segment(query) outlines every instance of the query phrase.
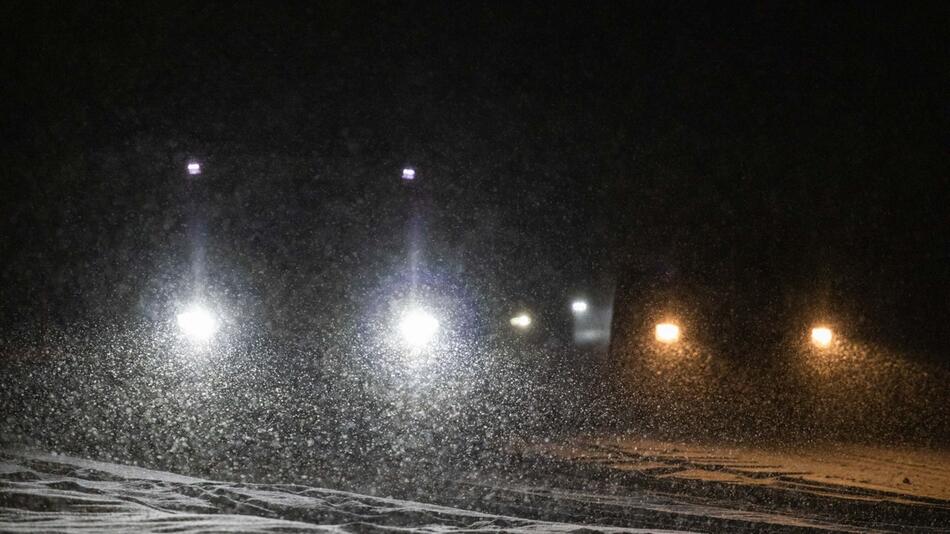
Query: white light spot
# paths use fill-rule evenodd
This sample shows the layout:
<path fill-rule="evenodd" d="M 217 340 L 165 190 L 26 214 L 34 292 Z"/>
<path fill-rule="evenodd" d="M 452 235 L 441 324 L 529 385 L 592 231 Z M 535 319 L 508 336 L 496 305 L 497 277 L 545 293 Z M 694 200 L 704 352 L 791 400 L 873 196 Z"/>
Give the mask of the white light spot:
<path fill-rule="evenodd" d="M 817 347 L 826 348 L 830 346 L 833 340 L 833 333 L 831 329 L 826 327 L 814 327 L 811 332 L 811 340 Z"/>
<path fill-rule="evenodd" d="M 588 303 L 583 300 L 576 300 L 572 302 L 571 307 L 572 311 L 577 314 L 581 314 L 585 313 L 588 309 Z"/>
<path fill-rule="evenodd" d="M 680 337 L 680 329 L 678 325 L 671 323 L 660 323 L 656 325 L 655 332 L 656 341 L 669 344 L 678 341 Z"/>
<path fill-rule="evenodd" d="M 218 322 L 215 316 L 208 310 L 200 305 L 193 305 L 177 315 L 177 324 L 182 333 L 190 340 L 196 343 L 208 342 L 218 329 Z"/>
<path fill-rule="evenodd" d="M 430 342 L 435 336 L 439 328 L 439 322 L 436 318 L 424 311 L 420 310 L 414 310 L 405 314 L 399 324 L 399 331 L 405 343 L 412 348 L 421 348 Z"/>
<path fill-rule="evenodd" d="M 195 162 L 189 162 L 187 165 L 187 171 L 189 175 L 199 175 L 201 172 L 201 167 L 199 163 Z"/>
<path fill-rule="evenodd" d="M 510 318 L 510 324 L 515 327 L 521 329 L 526 329 L 531 325 L 532 321 L 531 317 L 527 313 L 523 313 Z"/>
<path fill-rule="evenodd" d="M 410 168 L 404 168 L 402 171 L 402 179 L 405 180 L 414 180 L 415 178 L 416 172 L 414 169 Z"/>

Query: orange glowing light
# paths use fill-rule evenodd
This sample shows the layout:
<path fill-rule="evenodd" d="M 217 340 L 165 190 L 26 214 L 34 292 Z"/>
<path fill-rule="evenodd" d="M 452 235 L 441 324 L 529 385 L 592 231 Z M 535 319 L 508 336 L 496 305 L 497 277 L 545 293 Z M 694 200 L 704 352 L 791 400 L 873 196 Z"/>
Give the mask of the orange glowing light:
<path fill-rule="evenodd" d="M 664 322 L 656 325 L 655 332 L 656 340 L 662 343 L 670 344 L 678 341 L 680 337 L 680 327 L 674 323 Z"/>
<path fill-rule="evenodd" d="M 833 340 L 833 333 L 831 329 L 826 327 L 816 327 L 811 330 L 811 340 L 814 345 L 821 348 L 826 348 L 830 346 Z"/>

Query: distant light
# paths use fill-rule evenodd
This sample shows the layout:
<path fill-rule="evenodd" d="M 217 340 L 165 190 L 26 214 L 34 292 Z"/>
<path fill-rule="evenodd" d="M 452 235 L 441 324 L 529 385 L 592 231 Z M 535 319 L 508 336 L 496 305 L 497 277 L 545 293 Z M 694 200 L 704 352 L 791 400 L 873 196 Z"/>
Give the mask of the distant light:
<path fill-rule="evenodd" d="M 833 333 L 831 329 L 826 327 L 814 327 L 811 332 L 811 339 L 813 344 L 821 348 L 826 348 L 830 346 L 833 340 Z"/>
<path fill-rule="evenodd" d="M 420 310 L 414 310 L 405 314 L 401 320 L 398 327 L 400 333 L 405 343 L 412 348 L 421 348 L 430 342 L 435 336 L 439 328 L 439 321 L 427 312 Z"/>
<path fill-rule="evenodd" d="M 187 171 L 189 175 L 199 175 L 201 172 L 201 167 L 199 163 L 195 162 L 191 162 L 187 164 Z"/>
<path fill-rule="evenodd" d="M 576 300 L 571 303 L 571 308 L 574 313 L 581 314 L 585 313 L 588 309 L 588 303 L 583 300 Z"/>
<path fill-rule="evenodd" d="M 404 168 L 402 171 L 402 179 L 405 180 L 414 180 L 415 178 L 416 172 L 414 169 L 410 168 Z"/>
<path fill-rule="evenodd" d="M 193 305 L 177 315 L 177 324 L 182 333 L 190 340 L 196 343 L 208 342 L 218 329 L 218 322 L 215 316 L 208 310 L 200 305 Z"/>
<path fill-rule="evenodd" d="M 510 324 L 516 328 L 525 329 L 531 325 L 532 321 L 531 317 L 527 313 L 522 313 L 510 319 Z"/>
<path fill-rule="evenodd" d="M 680 337 L 680 329 L 678 325 L 671 323 L 660 323 L 656 325 L 655 332 L 656 340 L 662 343 L 673 343 L 678 341 Z"/>

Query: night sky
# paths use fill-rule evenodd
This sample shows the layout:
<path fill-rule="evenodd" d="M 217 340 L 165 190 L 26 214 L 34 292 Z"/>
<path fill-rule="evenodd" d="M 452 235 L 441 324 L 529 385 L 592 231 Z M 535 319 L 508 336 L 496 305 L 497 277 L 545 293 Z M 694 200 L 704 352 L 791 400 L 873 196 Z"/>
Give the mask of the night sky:
<path fill-rule="evenodd" d="M 480 310 L 556 309 L 577 292 L 637 299 L 683 302 L 714 316 L 724 331 L 772 317 L 791 322 L 817 315 L 839 318 L 862 335 L 946 358 L 950 342 L 950 227 L 947 147 L 948 5 L 881 3 L 602 3 L 396 3 L 301 5 L 172 3 L 38 6 L 7 2 L 0 10 L 3 40 L 3 178 L 0 182 L 0 321 L 8 335 L 82 323 L 160 320 L 174 300 L 192 292 L 196 275 L 246 323 L 290 338 L 340 325 L 340 310 L 362 310 L 388 289 L 404 283 L 406 262 L 418 242 L 422 283 L 467 295 Z M 183 169 L 194 158 L 206 172 L 190 182 Z M 398 179 L 406 165 L 419 173 L 412 185 Z M 202 273 L 192 268 L 196 253 L 204 259 Z"/>

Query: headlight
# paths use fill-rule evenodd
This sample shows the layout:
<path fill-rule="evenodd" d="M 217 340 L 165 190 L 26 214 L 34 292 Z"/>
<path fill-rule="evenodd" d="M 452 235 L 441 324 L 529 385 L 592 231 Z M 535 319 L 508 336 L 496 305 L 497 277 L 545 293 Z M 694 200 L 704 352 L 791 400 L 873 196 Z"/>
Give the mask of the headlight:
<path fill-rule="evenodd" d="M 521 329 L 526 329 L 531 325 L 532 321 L 531 317 L 527 313 L 523 313 L 510 318 L 510 324 L 515 327 Z"/>
<path fill-rule="evenodd" d="M 432 341 L 439 329 L 439 321 L 430 314 L 422 310 L 412 310 L 403 315 L 398 326 L 399 332 L 403 340 L 409 347 L 418 349 L 423 347 Z"/>
<path fill-rule="evenodd" d="M 656 325 L 655 332 L 656 341 L 669 344 L 677 342 L 680 337 L 680 327 L 674 323 L 664 322 Z"/>
<path fill-rule="evenodd" d="M 811 330 L 811 340 L 814 345 L 821 348 L 826 348 L 830 346 L 833 340 L 833 333 L 831 329 L 826 327 L 816 327 Z"/>
<path fill-rule="evenodd" d="M 219 326 L 218 321 L 214 314 L 204 307 L 199 304 L 194 304 L 177 315 L 177 324 L 183 335 L 193 342 L 198 343 L 203 343 L 209 341 L 217 331 Z"/>

